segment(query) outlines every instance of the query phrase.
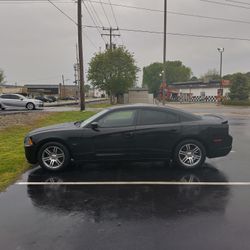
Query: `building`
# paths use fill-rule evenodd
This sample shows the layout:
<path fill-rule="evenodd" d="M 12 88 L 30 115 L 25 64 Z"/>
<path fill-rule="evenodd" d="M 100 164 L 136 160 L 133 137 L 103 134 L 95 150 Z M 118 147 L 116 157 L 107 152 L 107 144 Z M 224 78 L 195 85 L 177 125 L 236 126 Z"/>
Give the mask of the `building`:
<path fill-rule="evenodd" d="M 170 98 L 173 101 L 181 101 L 200 102 L 198 101 L 207 102 L 216 102 L 220 94 L 221 82 L 221 81 L 217 80 L 212 80 L 208 82 L 199 81 L 195 81 L 181 82 L 173 83 L 168 85 L 168 90 Z M 229 92 L 230 85 L 230 81 L 226 80 L 223 80 L 222 83 L 222 96 L 227 96 Z"/>
<path fill-rule="evenodd" d="M 1 85 L 0 88 L 0 94 L 21 94 L 26 96 L 27 94 L 27 88 L 23 87 L 24 86 L 8 85 Z"/>
<path fill-rule="evenodd" d="M 153 99 L 153 94 L 149 94 L 147 88 L 130 88 L 128 91 L 128 93 L 124 94 L 124 103 L 127 104 L 142 103 L 146 103 L 153 104 L 154 100 Z"/>
<path fill-rule="evenodd" d="M 44 95 L 52 95 L 56 96 L 60 98 L 69 97 L 67 96 L 74 97 L 78 97 L 79 93 L 79 89 L 78 86 L 74 85 L 70 85 L 54 84 L 27 84 L 23 86 L 27 89 L 28 96 L 29 95 L 33 96 Z"/>

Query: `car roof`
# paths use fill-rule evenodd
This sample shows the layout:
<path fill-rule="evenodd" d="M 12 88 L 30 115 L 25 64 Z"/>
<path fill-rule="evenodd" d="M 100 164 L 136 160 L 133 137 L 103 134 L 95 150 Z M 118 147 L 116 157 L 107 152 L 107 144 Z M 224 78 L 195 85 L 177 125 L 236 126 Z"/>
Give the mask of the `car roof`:
<path fill-rule="evenodd" d="M 184 115 L 194 119 L 200 119 L 200 117 L 199 116 L 187 111 L 181 109 L 175 108 L 165 105 L 166 106 L 161 106 L 153 104 L 145 104 L 137 103 L 137 104 L 119 105 L 114 106 L 110 107 L 107 107 L 106 110 L 111 110 L 109 111 L 118 110 L 134 109 L 153 109 L 165 111 L 171 111 L 175 113 L 180 115 Z"/>
<path fill-rule="evenodd" d="M 182 111 L 182 110 L 171 107 L 166 105 L 167 106 L 160 106 L 155 104 L 151 104 L 137 103 L 138 104 L 134 104 L 118 105 L 110 107 L 107 107 L 107 109 L 111 110 L 122 109 L 137 108 L 146 109 L 151 108 L 158 109 L 161 110 L 159 109 L 167 110 L 165 109 L 175 111 L 179 112 L 177 111 Z"/>

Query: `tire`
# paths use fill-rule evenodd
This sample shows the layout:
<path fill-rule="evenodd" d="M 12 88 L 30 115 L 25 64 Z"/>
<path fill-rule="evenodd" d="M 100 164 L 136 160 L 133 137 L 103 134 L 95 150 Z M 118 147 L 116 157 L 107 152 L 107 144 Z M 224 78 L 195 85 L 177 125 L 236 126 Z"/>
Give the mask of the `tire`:
<path fill-rule="evenodd" d="M 35 109 L 35 105 L 32 103 L 30 102 L 26 104 L 26 108 L 29 110 L 34 110 Z"/>
<path fill-rule="evenodd" d="M 174 153 L 174 160 L 177 165 L 183 168 L 188 169 L 192 169 L 197 168 L 202 166 L 206 158 L 206 151 L 204 146 L 199 141 L 189 139 L 191 140 L 185 140 L 179 143 L 176 147 Z"/>
<path fill-rule="evenodd" d="M 1 110 L 5 110 L 5 109 L 0 103 L 0 108 Z"/>
<path fill-rule="evenodd" d="M 64 169 L 69 165 L 70 161 L 70 155 L 68 150 L 63 144 L 56 142 L 48 142 L 43 145 L 40 149 L 38 153 L 38 160 L 39 164 L 43 169 L 51 171 L 60 171 Z"/>

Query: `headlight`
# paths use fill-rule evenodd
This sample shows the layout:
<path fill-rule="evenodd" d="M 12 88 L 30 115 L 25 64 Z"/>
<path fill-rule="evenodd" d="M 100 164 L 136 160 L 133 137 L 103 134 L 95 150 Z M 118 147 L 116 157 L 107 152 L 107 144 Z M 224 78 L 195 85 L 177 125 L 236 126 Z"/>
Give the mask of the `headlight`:
<path fill-rule="evenodd" d="M 27 136 L 28 137 L 25 137 L 24 141 L 24 145 L 27 146 L 32 146 L 33 145 L 33 141 L 32 141 L 31 137 Z"/>

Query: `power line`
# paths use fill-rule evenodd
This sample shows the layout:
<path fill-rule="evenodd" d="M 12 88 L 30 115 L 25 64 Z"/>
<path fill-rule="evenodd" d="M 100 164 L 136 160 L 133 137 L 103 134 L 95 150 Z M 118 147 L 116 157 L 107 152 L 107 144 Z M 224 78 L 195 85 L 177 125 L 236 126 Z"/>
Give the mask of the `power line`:
<path fill-rule="evenodd" d="M 248 24 L 250 24 L 250 21 L 246 21 L 242 20 L 234 19 L 227 18 L 217 17 L 208 16 L 196 14 L 183 13 L 183 12 L 170 11 L 168 10 L 167 12 L 168 14 L 185 16 L 189 17 L 193 17 L 206 19 L 222 21 L 239 23 Z M 154 12 L 158 12 L 163 13 L 164 11 L 160 9 L 156 9 L 141 7 L 134 6 L 128 5 L 111 3 L 111 6 L 126 8 L 140 10 Z M 110 3 L 103 2 L 100 0 L 98 2 L 94 0 L 91 1 L 92 2 L 98 4 L 110 5 L 108 4 Z M 90 1 L 91 0 L 84 0 L 86 1 Z"/>
<path fill-rule="evenodd" d="M 78 26 L 77 22 L 71 17 L 61 9 L 54 3 L 50 0 L 46 0 L 50 3 L 67 18 L 77 26 Z M 87 35 L 86 33 L 85 35 L 86 39 L 91 43 L 94 48 L 98 48 L 97 47 L 94 43 Z"/>
<path fill-rule="evenodd" d="M 243 4 L 246 5 L 250 5 L 250 3 L 239 1 L 229 0 L 225 0 L 229 2 L 230 2 Z"/>
<path fill-rule="evenodd" d="M 100 3 L 105 16 L 107 20 L 110 27 L 111 27 L 111 23 L 110 22 L 107 14 L 104 7 L 102 2 L 101 1 L 102 0 L 98 0 L 100 1 L 98 2 L 95 3 Z M 93 2 L 92 0 L 91 2 Z"/>
<path fill-rule="evenodd" d="M 46 0 L 50 3 L 60 12 L 71 21 L 75 24 L 78 25 L 76 21 L 62 10 L 55 4 L 50 0 Z"/>
<path fill-rule="evenodd" d="M 246 24 L 250 24 L 250 21 L 241 20 L 237 19 L 224 18 L 220 17 L 204 16 L 206 15 L 192 14 L 187 13 L 172 11 L 167 11 L 167 13 L 174 15 L 178 15 L 182 16 L 199 18 L 203 19 L 207 19 L 221 21 L 229 22 Z M 16 2 L 18 0 L 0 0 L 0 4 L 8 4 L 12 2 L 12 4 L 21 3 L 19 4 L 24 3 L 24 4 L 29 3 L 45 3 L 48 1 L 46 0 L 42 0 L 34 2 L 33 0 L 20 0 Z M 111 3 L 112 6 L 128 8 L 155 12 L 162 12 L 163 14 L 163 11 L 159 9 L 153 9 L 141 7 L 132 6 L 128 5 L 118 4 Z M 98 4 L 101 4 L 103 10 L 106 18 L 108 20 L 109 26 L 111 26 L 110 22 L 108 18 L 104 8 L 103 5 L 109 5 L 109 3 L 103 2 L 99 0 L 99 2 L 95 1 L 85 0 L 83 0 L 87 2 L 87 1 Z M 224 3 L 217 2 L 213 1 L 205 1 L 205 0 L 202 2 L 208 2 L 223 5 L 227 5 L 233 7 L 246 8 L 242 6 L 241 6 Z M 76 4 L 73 2 L 69 2 L 57 1 L 55 2 L 59 3 Z M 233 2 L 237 2 L 228 0 L 226 1 Z M 238 2 L 243 4 L 243 2 L 236 1 Z M 244 4 L 250 5 L 249 4 L 244 2 Z"/>
<path fill-rule="evenodd" d="M 220 39 L 227 40 L 233 40 L 246 41 L 250 41 L 250 38 L 233 37 L 225 36 L 204 35 L 197 34 L 183 33 L 179 33 L 167 32 L 168 35 L 179 36 L 184 36 L 202 38 Z M 138 33 L 142 33 L 155 34 L 161 35 L 164 33 L 161 31 L 156 31 L 148 30 L 136 29 L 120 28 L 121 31 L 132 32 Z M 89 28 L 97 28 L 94 26 L 88 25 L 84 25 L 84 27 Z"/>
<path fill-rule="evenodd" d="M 113 17 L 115 21 L 117 28 L 119 27 L 115 14 L 111 1 L 112 0 L 109 0 L 110 5 Z M 124 46 L 124 41 L 123 41 L 120 30 L 118 29 L 120 39 L 121 37 L 122 43 Z"/>
<path fill-rule="evenodd" d="M 217 4 L 218 5 L 227 6 L 239 8 L 244 9 L 250 9 L 250 7 L 241 6 L 233 4 L 228 3 L 224 3 L 210 0 L 200 0 L 200 1 L 208 3 Z"/>
<path fill-rule="evenodd" d="M 106 43 L 105 39 L 103 38 L 99 29 L 97 28 L 99 27 L 96 23 L 88 8 L 86 4 L 85 5 L 85 1 L 82 1 L 87 11 L 95 26 L 98 32 L 105 43 Z"/>

